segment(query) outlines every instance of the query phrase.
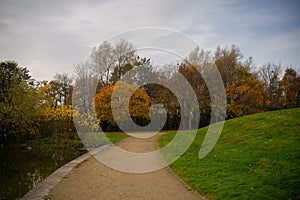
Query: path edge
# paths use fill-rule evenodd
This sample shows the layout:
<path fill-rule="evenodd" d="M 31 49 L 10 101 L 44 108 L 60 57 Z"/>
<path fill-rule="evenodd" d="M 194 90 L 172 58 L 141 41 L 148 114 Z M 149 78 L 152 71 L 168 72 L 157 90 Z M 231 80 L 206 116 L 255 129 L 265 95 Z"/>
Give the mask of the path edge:
<path fill-rule="evenodd" d="M 186 189 L 187 190 L 194 193 L 199 196 L 199 200 L 208 200 L 208 198 L 203 195 L 199 192 L 193 187 L 188 183 L 184 181 L 180 175 L 173 169 L 172 168 L 170 165 L 167 165 L 167 166 L 163 168 L 168 171 L 168 172 L 173 175 L 172 176 L 180 182 Z M 161 132 L 159 137 L 156 143 L 156 148 L 158 149 L 160 148 L 159 143 L 158 141 L 160 137 L 164 134 L 166 134 L 165 132 Z M 162 162 L 166 162 L 163 156 L 161 154 L 161 158 Z"/>
<path fill-rule="evenodd" d="M 97 148 L 94 148 L 88 152 L 82 155 L 67 163 L 55 171 L 40 183 L 21 198 L 21 200 L 44 200 L 47 195 L 49 195 L 50 190 L 56 186 L 64 178 L 70 173 L 72 169 L 89 158 L 96 153 L 110 145 L 103 145 Z"/>

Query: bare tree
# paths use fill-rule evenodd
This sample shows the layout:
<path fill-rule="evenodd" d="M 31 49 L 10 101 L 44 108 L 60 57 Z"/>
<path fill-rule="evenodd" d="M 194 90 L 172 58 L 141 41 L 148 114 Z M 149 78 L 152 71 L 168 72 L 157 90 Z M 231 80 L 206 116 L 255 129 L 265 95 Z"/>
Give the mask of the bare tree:
<path fill-rule="evenodd" d="M 132 65 L 135 59 L 136 55 L 136 50 L 133 45 L 133 44 L 129 42 L 124 39 L 122 39 L 116 43 L 114 48 L 113 52 L 116 57 L 116 65 L 114 71 L 114 72 L 117 76 L 117 80 L 120 80 L 122 76 L 125 72 L 123 69 L 127 70 L 125 69 L 127 65 Z"/>
<path fill-rule="evenodd" d="M 199 46 L 196 46 L 189 54 L 185 61 L 184 62 L 188 65 L 190 65 L 201 66 L 212 62 L 211 53 L 210 51 L 206 51 L 202 49 L 201 50 Z"/>
<path fill-rule="evenodd" d="M 80 111 L 85 113 L 89 112 L 93 110 L 93 99 L 95 95 L 98 83 L 98 76 L 94 74 L 91 70 L 90 64 L 87 62 L 79 64 L 78 64 L 74 66 L 75 68 L 75 87 L 73 95 L 73 104 L 79 107 Z"/>
<path fill-rule="evenodd" d="M 261 79 L 264 83 L 265 88 L 267 93 L 267 97 L 271 102 L 271 109 L 277 109 L 281 108 L 280 102 L 280 98 L 282 95 L 282 88 L 280 82 L 281 69 L 281 65 L 280 64 L 278 65 L 270 63 L 267 63 L 259 68 L 259 75 Z"/>
<path fill-rule="evenodd" d="M 109 84 L 109 79 L 111 72 L 111 71 L 115 65 L 116 61 L 116 57 L 114 54 L 113 48 L 109 42 L 108 44 L 107 40 L 100 45 L 99 46 L 98 48 L 94 47 L 91 54 L 91 67 L 93 72 L 99 74 L 100 78 L 100 80 L 104 86 Z"/>
<path fill-rule="evenodd" d="M 67 73 L 59 73 L 61 74 L 56 74 L 54 77 L 54 82 L 55 80 L 57 87 L 58 85 L 58 89 L 57 93 L 59 97 L 60 101 L 63 105 L 71 104 L 70 97 L 70 96 L 72 92 L 72 88 L 73 78 Z"/>
<path fill-rule="evenodd" d="M 259 68 L 259 74 L 262 80 L 265 84 L 267 86 L 269 86 L 273 77 L 279 77 L 281 74 L 281 67 L 280 63 L 279 65 L 268 63 Z"/>
<path fill-rule="evenodd" d="M 98 48 L 93 48 L 91 55 L 91 62 L 90 67 L 92 72 L 100 76 L 99 78 L 103 86 L 110 84 L 110 82 L 114 82 L 120 79 L 124 73 L 130 69 L 135 61 L 136 57 L 136 51 L 132 43 L 129 42 L 124 39 L 120 39 L 113 47 L 109 42 L 106 41 L 100 44 Z"/>
<path fill-rule="evenodd" d="M 219 46 L 215 52 L 215 58 L 214 56 L 215 63 L 222 77 L 225 87 L 229 86 L 233 80 L 234 72 L 234 70 L 240 67 L 241 65 L 241 61 L 243 58 L 243 56 L 239 48 L 234 45 L 230 45 L 232 46 L 229 48 L 228 47 L 222 48 Z"/>

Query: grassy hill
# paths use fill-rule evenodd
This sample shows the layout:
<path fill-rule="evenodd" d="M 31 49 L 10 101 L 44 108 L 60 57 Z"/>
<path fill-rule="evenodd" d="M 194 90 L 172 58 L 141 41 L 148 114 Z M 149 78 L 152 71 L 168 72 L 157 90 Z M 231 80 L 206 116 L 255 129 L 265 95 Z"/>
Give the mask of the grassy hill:
<path fill-rule="evenodd" d="M 199 192 L 210 199 L 290 199 L 299 198 L 300 192 L 300 108 L 262 113 L 246 116 L 226 121 L 224 127 L 222 134 L 214 148 L 205 158 L 199 159 L 198 153 L 207 130 L 207 127 L 200 129 L 193 143 L 184 155 L 170 166 L 182 177 L 182 178 Z M 166 145 L 173 137 L 175 133 L 170 133 L 163 135 L 160 139 L 160 146 Z"/>

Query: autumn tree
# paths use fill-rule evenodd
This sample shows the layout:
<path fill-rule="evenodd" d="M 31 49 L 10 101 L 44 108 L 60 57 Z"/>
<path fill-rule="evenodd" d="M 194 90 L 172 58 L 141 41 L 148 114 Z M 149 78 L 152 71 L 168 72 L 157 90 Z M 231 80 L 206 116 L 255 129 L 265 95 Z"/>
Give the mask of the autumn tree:
<path fill-rule="evenodd" d="M 72 112 L 72 85 L 73 79 L 66 73 L 63 73 L 54 75 L 54 80 L 50 81 L 43 81 L 38 83 L 39 95 L 40 95 L 39 112 L 37 119 L 39 124 L 40 124 L 39 129 L 40 136 L 44 137 L 48 137 L 58 139 L 70 139 L 74 138 L 76 132 L 73 121 Z"/>
<path fill-rule="evenodd" d="M 63 139 L 63 142 L 67 142 L 67 140 L 76 138 L 77 137 L 77 133 L 74 125 L 73 118 L 72 113 L 73 115 L 72 106 L 70 105 L 60 105 L 55 108 L 49 106 L 45 106 L 40 109 L 38 114 L 39 118 L 39 124 L 40 124 L 39 128 L 40 136 L 42 137 L 46 137 L 54 139 Z"/>
<path fill-rule="evenodd" d="M 45 81 L 39 82 L 39 92 L 44 102 L 43 101 L 44 104 L 55 108 L 58 106 L 71 105 L 72 95 L 72 85 L 73 79 L 66 73 L 62 73 L 64 74 L 57 74 L 54 76 L 54 80 L 50 81 Z"/>
<path fill-rule="evenodd" d="M 211 105 L 209 92 L 204 80 L 200 73 L 197 69 L 201 70 L 202 65 L 194 65 L 190 66 L 186 65 L 181 65 L 179 68 L 179 73 L 183 75 L 188 82 L 192 87 L 196 96 L 198 101 L 198 105 L 201 113 L 201 126 L 205 125 L 209 123 L 210 117 Z M 190 98 L 192 98 L 190 94 L 186 93 L 183 97 L 184 98 L 182 106 L 189 106 L 189 102 Z M 196 108 L 189 108 L 191 113 Z M 179 89 L 183 92 L 187 90 L 184 88 Z M 189 114 L 185 114 L 185 115 L 189 117 Z M 180 85 L 177 86 L 180 87 Z M 179 75 L 174 75 L 177 76 Z"/>
<path fill-rule="evenodd" d="M 132 92 L 136 85 L 123 82 L 119 83 L 126 87 L 121 90 L 116 90 L 116 95 L 112 99 L 112 95 L 116 85 L 109 85 L 104 87 L 100 92 L 96 94 L 94 101 L 95 108 L 98 120 L 102 128 L 106 131 L 116 130 L 116 124 L 115 119 L 112 113 L 112 109 L 118 110 L 118 119 L 122 121 L 128 120 L 126 114 L 126 109 L 124 105 L 128 104 L 126 101 L 125 94 Z M 149 115 L 150 99 L 148 95 L 140 88 L 137 88 L 133 93 L 129 101 L 129 109 L 130 116 L 136 123 L 141 124 L 149 119 Z"/>
<path fill-rule="evenodd" d="M 284 107 L 287 108 L 297 107 L 300 106 L 300 77 L 295 70 L 291 68 L 287 68 L 285 71 L 285 73 L 281 81 L 282 87 L 283 87 L 284 97 Z"/>
<path fill-rule="evenodd" d="M 233 79 L 232 83 L 226 88 L 227 102 L 228 116 L 229 118 L 236 117 L 244 115 L 256 113 L 264 111 L 264 103 L 269 106 L 270 102 L 269 101 L 265 102 L 264 97 L 264 93 L 265 91 L 263 86 L 263 82 L 255 78 L 255 77 L 246 67 L 241 67 L 234 70 Z"/>
<path fill-rule="evenodd" d="M 151 105 L 160 104 L 158 105 L 163 105 L 164 109 L 166 110 L 167 114 L 166 125 L 165 123 L 164 129 L 169 130 L 174 130 L 178 129 L 180 122 L 180 104 L 177 98 L 173 92 L 168 88 L 162 85 L 158 84 L 149 84 L 144 88 L 146 88 L 151 98 Z"/>
<path fill-rule="evenodd" d="M 157 70 L 155 71 L 148 61 L 144 58 L 141 65 L 136 66 L 126 74 L 125 80 L 128 80 L 129 82 L 136 83 L 141 86 L 141 88 L 149 95 L 151 105 L 155 105 L 157 104 L 162 105 L 166 112 L 167 116 L 166 122 L 164 128 L 165 129 L 177 129 L 180 121 L 180 114 L 179 110 L 180 108 L 177 100 L 175 96 L 169 88 L 164 86 L 168 85 L 171 78 L 166 75 L 165 71 L 161 70 Z M 159 114 L 157 117 L 160 118 Z"/>
<path fill-rule="evenodd" d="M 63 101 L 62 98 L 60 85 L 56 81 L 52 80 L 53 81 L 42 81 L 44 82 L 40 83 L 39 92 L 43 100 L 43 104 L 47 106 L 55 108 L 60 105 L 62 105 Z"/>
<path fill-rule="evenodd" d="M 213 57 L 210 51 L 205 51 L 198 46 L 192 50 L 187 57 L 179 67 L 178 72 L 182 74 L 188 81 L 193 88 L 196 95 L 199 103 L 199 107 L 201 115 L 200 126 L 204 126 L 209 124 L 210 119 L 211 105 L 211 101 L 209 91 L 206 84 L 203 76 L 209 77 L 210 68 L 213 62 L 214 62 Z M 218 53 L 218 58 L 221 57 Z"/>

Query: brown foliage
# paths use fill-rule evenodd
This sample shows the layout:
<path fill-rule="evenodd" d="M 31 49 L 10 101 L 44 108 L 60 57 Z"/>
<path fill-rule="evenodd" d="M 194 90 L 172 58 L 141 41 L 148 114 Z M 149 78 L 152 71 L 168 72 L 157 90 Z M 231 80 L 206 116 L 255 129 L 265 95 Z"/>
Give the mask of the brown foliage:
<path fill-rule="evenodd" d="M 233 82 L 226 88 L 228 112 L 231 116 L 228 117 L 235 117 L 244 115 L 251 114 L 264 111 L 264 107 L 270 104 L 269 100 L 266 101 L 265 98 L 263 83 L 255 78 L 247 69 L 241 67 L 241 68 L 235 70 L 235 74 Z"/>

